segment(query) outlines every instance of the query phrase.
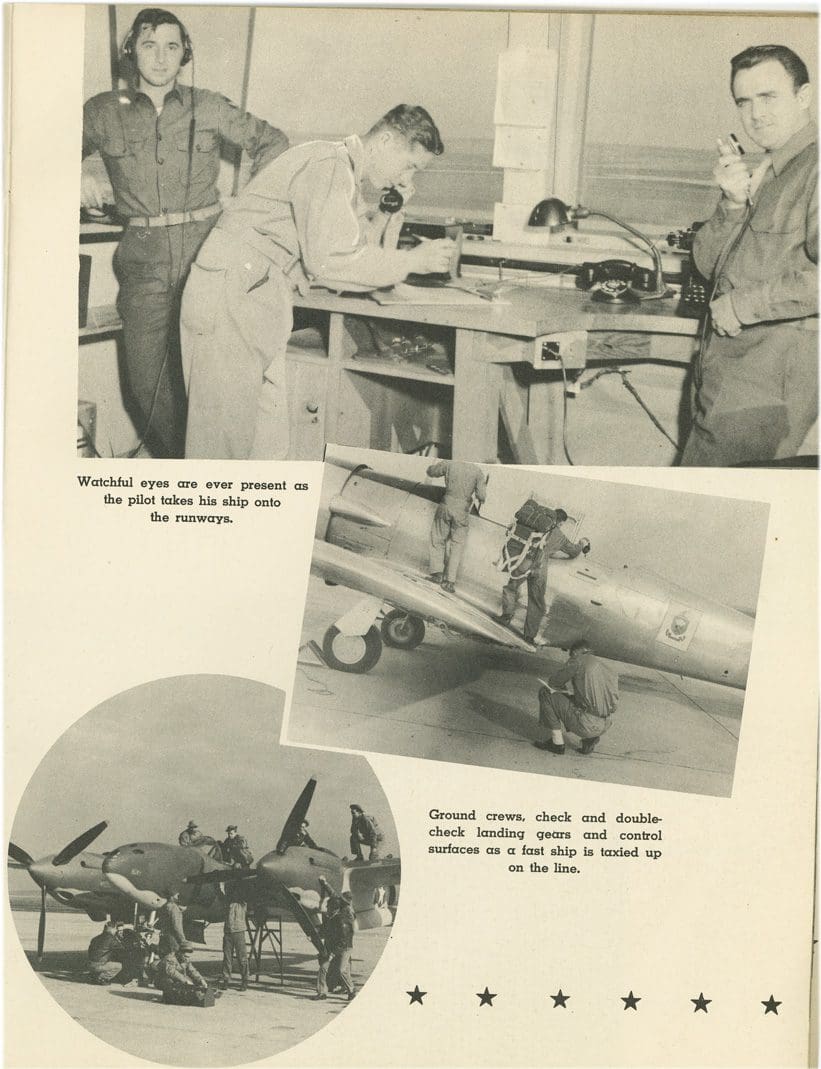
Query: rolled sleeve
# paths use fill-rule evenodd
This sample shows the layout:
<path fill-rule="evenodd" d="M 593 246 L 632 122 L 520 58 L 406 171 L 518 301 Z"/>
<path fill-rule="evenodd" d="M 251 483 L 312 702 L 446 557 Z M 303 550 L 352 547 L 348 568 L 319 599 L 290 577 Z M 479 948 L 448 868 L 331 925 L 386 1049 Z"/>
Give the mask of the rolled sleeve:
<path fill-rule="evenodd" d="M 255 175 L 259 170 L 286 150 L 289 146 L 288 138 L 282 131 L 240 109 L 222 96 L 218 105 L 218 117 L 220 136 L 227 141 L 241 148 L 248 153 L 252 161 L 251 175 Z"/>

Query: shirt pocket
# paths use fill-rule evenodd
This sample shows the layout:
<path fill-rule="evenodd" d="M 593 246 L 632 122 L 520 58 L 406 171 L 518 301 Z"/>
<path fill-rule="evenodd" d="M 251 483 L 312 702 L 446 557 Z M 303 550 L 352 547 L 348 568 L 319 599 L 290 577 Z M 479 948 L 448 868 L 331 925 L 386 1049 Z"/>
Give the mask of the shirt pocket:
<path fill-rule="evenodd" d="M 807 206 L 804 198 L 796 197 L 793 190 L 792 195 L 764 200 L 753 213 L 750 219 L 750 229 L 761 236 L 770 235 L 774 236 L 794 233 L 805 226 Z"/>

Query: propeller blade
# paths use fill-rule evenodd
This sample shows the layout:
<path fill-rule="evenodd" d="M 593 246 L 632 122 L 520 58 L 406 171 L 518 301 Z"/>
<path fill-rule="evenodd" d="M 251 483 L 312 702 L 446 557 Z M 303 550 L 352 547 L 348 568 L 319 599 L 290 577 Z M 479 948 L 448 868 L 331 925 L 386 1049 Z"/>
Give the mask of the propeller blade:
<path fill-rule="evenodd" d="M 312 777 L 305 786 L 289 815 L 283 827 L 276 849 L 277 854 L 283 854 L 299 830 L 302 823 L 305 819 L 316 787 L 316 780 Z"/>
<path fill-rule="evenodd" d="M 41 888 L 41 906 L 38 929 L 37 952 L 38 961 L 42 960 L 44 951 L 46 920 L 46 889 L 44 885 Z"/>
<path fill-rule="evenodd" d="M 16 862 L 26 868 L 32 864 L 34 860 L 27 852 L 12 842 L 8 843 L 8 855 Z"/>
<path fill-rule="evenodd" d="M 275 905 L 289 912 L 308 938 L 319 952 L 324 952 L 324 947 L 318 929 L 309 913 L 301 903 L 297 895 L 292 892 L 278 879 L 269 873 L 264 873 L 264 878 L 272 893 L 272 898 Z"/>
<path fill-rule="evenodd" d="M 108 825 L 108 821 L 102 821 L 85 832 L 73 840 L 67 845 L 57 854 L 52 858 L 52 864 L 56 866 L 60 866 L 67 863 L 80 853 L 93 841 L 95 840 Z"/>
<path fill-rule="evenodd" d="M 256 878 L 257 874 L 255 870 L 247 868 L 215 870 L 185 877 L 184 883 L 191 885 L 201 885 L 238 882 L 244 880 Z"/>

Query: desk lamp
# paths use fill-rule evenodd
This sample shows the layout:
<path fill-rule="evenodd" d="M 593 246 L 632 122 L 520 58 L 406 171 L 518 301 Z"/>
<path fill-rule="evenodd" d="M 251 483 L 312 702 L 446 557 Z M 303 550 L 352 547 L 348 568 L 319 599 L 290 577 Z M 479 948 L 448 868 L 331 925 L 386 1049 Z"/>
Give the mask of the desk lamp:
<path fill-rule="evenodd" d="M 628 231 L 646 245 L 652 254 L 654 265 L 653 286 L 651 290 L 638 289 L 629 284 L 619 288 L 605 287 L 597 291 L 593 296 L 594 300 L 622 303 L 663 298 L 672 295 L 672 290 L 666 286 L 663 280 L 661 257 L 655 245 L 640 232 L 628 224 L 603 211 L 592 209 L 579 205 L 572 208 L 557 198 L 551 198 L 540 201 L 532 210 L 527 225 L 533 228 L 546 228 L 551 232 L 557 232 L 580 219 L 593 215 L 605 218 Z"/>

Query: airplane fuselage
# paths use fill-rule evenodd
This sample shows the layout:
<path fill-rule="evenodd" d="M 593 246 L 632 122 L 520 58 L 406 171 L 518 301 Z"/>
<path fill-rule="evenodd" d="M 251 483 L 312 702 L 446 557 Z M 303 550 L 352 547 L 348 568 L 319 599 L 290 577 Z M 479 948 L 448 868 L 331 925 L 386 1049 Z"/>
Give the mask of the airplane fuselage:
<path fill-rule="evenodd" d="M 739 688 L 746 686 L 753 632 L 753 618 L 632 566 L 613 568 L 587 556 L 550 558 L 548 569 L 548 614 L 542 635 L 549 645 L 567 648 L 575 639 L 585 638 L 597 653 L 609 658 Z M 430 532 L 441 489 L 378 475 L 370 471 L 328 467 L 326 474 L 316 536 L 358 555 L 375 558 L 411 574 L 424 575 L 429 571 Z M 483 516 L 471 516 L 456 588 L 457 596 L 492 617 L 501 611 L 501 592 L 510 577 L 496 568 L 505 534 L 504 526 Z M 522 629 L 527 597 L 523 589 L 512 627 Z"/>

